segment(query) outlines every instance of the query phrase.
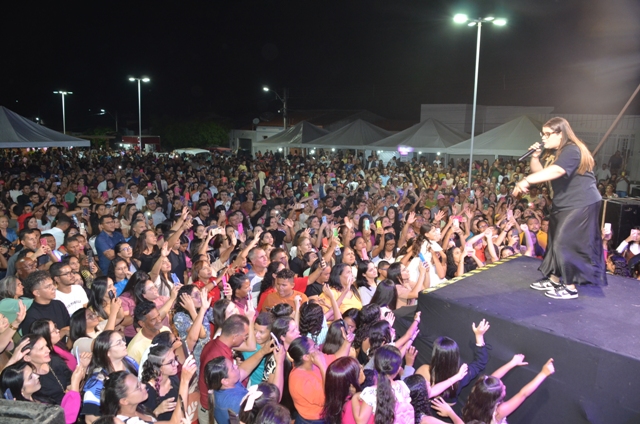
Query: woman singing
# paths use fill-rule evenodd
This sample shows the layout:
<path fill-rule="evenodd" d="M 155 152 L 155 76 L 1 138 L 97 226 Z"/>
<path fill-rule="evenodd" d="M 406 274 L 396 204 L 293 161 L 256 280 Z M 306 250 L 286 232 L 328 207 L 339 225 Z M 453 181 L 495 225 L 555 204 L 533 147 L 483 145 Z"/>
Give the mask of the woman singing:
<path fill-rule="evenodd" d="M 555 158 L 548 166 L 543 167 L 539 159 L 541 152 L 541 143 L 536 143 L 530 148 L 535 149 L 530 164 L 533 173 L 524 178 L 516 184 L 514 195 L 527 192 L 530 185 L 550 181 L 554 194 L 549 226 L 548 246 L 542 264 L 539 269 L 546 277 L 530 285 L 532 289 L 544 291 L 546 296 L 556 299 L 573 299 L 579 296 L 575 285 L 590 283 L 600 286 L 607 285 L 600 226 L 598 220 L 601 197 L 597 189 L 597 183 L 593 173 L 594 159 L 585 144 L 577 138 L 569 124 L 564 118 L 557 117 L 551 119 L 543 126 L 541 135 L 546 149 L 555 151 Z"/>

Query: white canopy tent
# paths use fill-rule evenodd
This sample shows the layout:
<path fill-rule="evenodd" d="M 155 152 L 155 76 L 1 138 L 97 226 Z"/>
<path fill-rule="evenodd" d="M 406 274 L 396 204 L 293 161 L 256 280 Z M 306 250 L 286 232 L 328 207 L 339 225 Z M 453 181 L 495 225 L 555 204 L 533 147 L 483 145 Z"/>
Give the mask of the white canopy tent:
<path fill-rule="evenodd" d="M 90 147 L 90 141 L 70 136 L 47 128 L 19 115 L 3 106 L 0 106 L 0 148 L 32 148 L 55 147 Z"/>
<path fill-rule="evenodd" d="M 312 143 L 314 148 L 326 148 L 357 149 L 359 150 L 371 149 L 371 144 L 376 142 L 393 134 L 364 120 L 358 119 L 337 130 L 315 140 Z M 299 145 L 299 147 L 313 147 L 308 145 Z"/>
<path fill-rule="evenodd" d="M 480 157 L 519 156 L 526 152 L 531 145 L 541 140 L 540 133 L 543 124 L 527 116 L 521 116 L 493 129 L 475 137 L 473 153 L 475 161 L 477 154 L 479 159 Z M 470 148 L 470 140 L 468 140 L 446 149 L 446 154 L 469 156 Z"/>
<path fill-rule="evenodd" d="M 306 121 L 301 121 L 295 125 L 272 136 L 266 139 L 258 141 L 253 145 L 256 147 L 286 147 L 294 144 L 296 145 L 309 143 L 329 133 L 329 131 L 316 126 Z"/>
<path fill-rule="evenodd" d="M 371 149 L 388 150 L 397 150 L 397 146 L 404 146 L 411 147 L 416 151 L 431 153 L 444 152 L 446 148 L 453 146 L 469 138 L 469 134 L 454 129 L 435 119 L 430 118 L 398 133 L 392 135 L 386 138 L 371 144 Z"/>

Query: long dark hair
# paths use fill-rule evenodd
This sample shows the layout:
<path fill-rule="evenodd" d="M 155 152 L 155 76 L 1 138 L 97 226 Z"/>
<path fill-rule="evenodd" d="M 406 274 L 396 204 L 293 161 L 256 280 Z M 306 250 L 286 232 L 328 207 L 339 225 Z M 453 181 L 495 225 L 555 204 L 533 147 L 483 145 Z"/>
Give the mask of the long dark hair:
<path fill-rule="evenodd" d="M 308 355 L 312 346 L 313 342 L 310 338 L 302 336 L 293 340 L 287 350 L 287 352 L 293 361 L 293 363 L 296 367 L 300 367 L 304 362 L 303 356 Z"/>
<path fill-rule="evenodd" d="M 399 262 L 395 262 L 391 264 L 387 270 L 387 279 L 391 280 L 392 281 L 396 284 L 398 285 L 402 285 L 403 281 L 402 282 L 401 270 L 402 264 Z"/>
<path fill-rule="evenodd" d="M 178 292 L 177 299 L 181 299 L 181 295 L 185 294 L 189 296 L 192 296 L 194 290 L 198 290 L 196 286 L 192 284 L 188 284 L 181 287 Z M 183 307 L 181 302 L 177 301 L 174 305 L 174 316 L 179 312 L 186 314 L 190 319 L 191 317 L 188 311 Z M 196 310 L 199 311 L 198 307 Z"/>
<path fill-rule="evenodd" d="M 341 263 L 333 267 L 329 278 L 328 285 L 332 288 L 341 292 L 343 289 L 342 283 L 340 281 L 340 277 L 345 268 L 349 268 L 351 271 L 351 266 L 345 263 Z M 356 298 L 356 299 L 360 300 L 359 291 L 355 285 L 351 285 L 351 291 Z"/>
<path fill-rule="evenodd" d="M 256 417 L 255 422 L 263 424 L 289 424 L 291 420 L 290 410 L 276 403 L 268 403 L 262 408 Z"/>
<path fill-rule="evenodd" d="M 325 341 L 322 348 L 322 352 L 326 354 L 335 354 L 340 348 L 345 341 L 342 334 L 342 329 L 348 334 L 348 330 L 345 323 L 343 319 L 339 319 L 334 321 L 329 327 Z"/>
<path fill-rule="evenodd" d="M 393 346 L 384 346 L 376 350 L 374 358 L 374 367 L 378 374 L 376 403 L 375 424 L 387 424 L 395 422 L 395 408 L 396 400 L 391 381 L 389 377 L 394 378 L 397 374 L 402 362 L 402 357 L 399 350 Z"/>
<path fill-rule="evenodd" d="M 228 368 L 226 364 L 226 358 L 222 356 L 213 359 L 207 363 L 204 369 L 204 379 L 206 386 L 209 391 L 208 397 L 209 409 L 209 419 L 212 424 L 214 421 L 215 397 L 213 392 L 222 389 L 222 380 L 228 377 Z"/>
<path fill-rule="evenodd" d="M 391 326 L 388 321 L 384 320 L 380 320 L 371 325 L 369 335 L 369 342 L 370 346 L 369 350 L 369 354 L 370 357 L 374 355 L 377 349 L 392 342 Z"/>
<path fill-rule="evenodd" d="M 167 353 L 172 350 L 171 346 L 167 346 L 158 344 L 153 346 L 149 350 L 148 357 L 143 366 L 140 380 L 144 383 L 148 383 L 152 380 L 156 379 L 155 386 L 155 390 L 159 393 L 162 375 L 161 374 L 161 368 L 163 364 L 164 358 Z"/>
<path fill-rule="evenodd" d="M 247 424 L 257 424 L 256 417 L 262 408 L 269 403 L 279 403 L 281 394 L 279 389 L 276 385 L 263 381 L 257 385 L 257 390 L 263 394 L 256 399 L 251 410 L 245 411 L 246 403 L 248 399 L 245 399 L 240 405 L 240 411 L 239 418 L 242 423 Z"/>
<path fill-rule="evenodd" d="M 240 288 L 241 288 L 244 282 L 248 280 L 248 277 L 243 273 L 237 273 L 235 274 L 229 278 L 228 283 L 232 290 L 231 300 L 236 301 L 239 299 L 236 296 L 236 291 Z"/>
<path fill-rule="evenodd" d="M 105 310 L 103 305 L 104 299 L 107 293 L 108 281 L 109 277 L 101 276 L 95 278 L 91 287 L 90 292 L 88 306 L 89 308 L 93 309 L 100 318 L 104 319 L 108 319 L 108 316 Z"/>
<path fill-rule="evenodd" d="M 104 381 L 104 385 L 101 393 L 100 410 L 103 415 L 118 415 L 120 408 L 120 400 L 127 397 L 127 389 L 125 383 L 127 376 L 131 375 L 135 377 L 135 374 L 133 374 L 128 371 L 119 371 L 110 373 Z M 154 416 L 152 412 L 146 410 L 142 404 L 137 404 L 137 411 L 149 415 Z"/>
<path fill-rule="evenodd" d="M 365 274 L 368 270 L 369 264 L 372 262 L 367 260 L 368 261 L 362 261 L 358 262 L 357 267 L 358 270 L 357 275 L 355 282 L 358 288 L 365 287 L 371 289 Z"/>
<path fill-rule="evenodd" d="M 396 284 L 392 280 L 386 279 L 379 283 L 373 296 L 369 304 L 376 304 L 382 307 L 386 307 L 392 310 L 396 309 L 397 299 L 397 295 Z"/>
<path fill-rule="evenodd" d="M 35 372 L 34 366 L 22 360 L 5 368 L 0 375 L 0 383 L 3 396 L 8 391 L 15 400 L 22 401 L 30 401 L 22 396 L 22 391 L 24 383 L 24 369 L 28 367 L 32 368 L 33 372 Z"/>
<path fill-rule="evenodd" d="M 300 308 L 300 321 L 299 326 L 300 334 L 310 337 L 314 340 L 315 343 L 319 343 L 317 339 L 323 328 L 324 318 L 324 312 L 322 308 L 319 304 L 312 302 L 304 302 Z"/>
<path fill-rule="evenodd" d="M 35 334 L 43 338 L 44 338 L 51 355 L 57 355 L 54 351 L 54 346 L 51 339 L 51 335 L 49 323 L 53 321 L 46 319 L 39 319 L 32 323 L 29 329 L 30 333 Z"/>
<path fill-rule="evenodd" d="M 81 308 L 74 312 L 70 319 L 70 328 L 69 337 L 72 342 L 74 342 L 81 338 L 85 338 L 88 337 L 87 330 L 87 323 L 86 314 L 87 308 Z"/>
<path fill-rule="evenodd" d="M 429 397 L 429 393 L 427 389 L 426 379 L 420 374 L 416 373 L 404 379 L 404 380 L 410 391 L 411 403 L 414 409 L 415 417 L 415 424 L 420 424 L 423 415 L 431 416 Z"/>
<path fill-rule="evenodd" d="M 111 330 L 105 330 L 96 337 L 93 342 L 91 363 L 88 369 L 91 370 L 99 370 L 106 376 L 114 371 L 113 365 L 108 355 L 108 352 L 111 346 L 110 337 L 111 339 L 112 334 L 119 334 L 115 331 Z M 123 362 L 127 371 L 133 374 L 137 374 L 135 367 L 125 358 Z"/>
<path fill-rule="evenodd" d="M 282 263 L 280 262 L 271 262 L 267 267 L 265 275 L 260 284 L 260 291 L 258 297 L 259 301 L 265 292 L 274 285 L 275 281 L 274 274 L 276 274 L 278 269 Z"/>
<path fill-rule="evenodd" d="M 342 424 L 342 413 L 345 402 L 349 396 L 351 385 L 355 388 L 356 392 L 360 392 L 361 388 L 359 383 L 360 369 L 360 365 L 356 359 L 349 357 L 340 357 L 330 364 L 326 371 L 324 390 L 325 396 L 325 401 L 321 415 L 327 424 Z"/>
<path fill-rule="evenodd" d="M 460 365 L 460 357 L 459 348 L 457 344 L 454 340 L 447 337 L 440 337 L 434 342 L 430 367 L 430 372 L 431 386 L 439 383 L 453 376 L 458 372 Z M 459 382 L 456 383 L 443 392 L 442 396 L 445 400 L 450 399 L 455 397 L 459 386 Z"/>
<path fill-rule="evenodd" d="M 134 292 L 135 287 L 139 281 L 147 282 L 146 281 L 150 280 L 150 276 L 146 272 L 142 271 L 136 271 L 131 277 L 128 281 L 126 285 L 121 294 L 129 293 L 132 298 L 136 300 Z"/>
<path fill-rule="evenodd" d="M 357 349 L 361 348 L 363 341 L 367 339 L 369 336 L 370 329 L 373 324 L 380 320 L 381 313 L 379 304 L 371 303 L 362 308 L 358 317 L 353 346 Z"/>
<path fill-rule="evenodd" d="M 467 422 L 474 420 L 488 422 L 492 421 L 496 407 L 503 400 L 503 384 L 499 378 L 491 376 L 481 376 L 476 380 L 468 399 L 462 411 L 462 421 Z"/>

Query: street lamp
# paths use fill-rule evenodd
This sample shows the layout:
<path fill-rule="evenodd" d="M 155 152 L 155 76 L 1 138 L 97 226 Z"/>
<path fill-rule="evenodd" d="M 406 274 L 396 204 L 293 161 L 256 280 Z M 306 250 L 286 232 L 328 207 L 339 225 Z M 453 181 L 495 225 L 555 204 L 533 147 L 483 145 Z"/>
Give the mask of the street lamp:
<path fill-rule="evenodd" d="M 73 94 L 73 92 L 61 91 L 55 91 L 52 93 L 56 94 L 60 94 L 62 98 L 62 104 L 63 124 L 63 133 L 66 134 L 66 124 L 65 103 L 65 96 L 68 95 Z"/>
<path fill-rule="evenodd" d="M 287 128 L 288 121 L 287 110 L 287 96 L 288 92 L 286 88 L 283 89 L 283 97 L 280 96 L 276 91 L 272 90 L 270 90 L 268 86 L 263 86 L 263 90 L 266 92 L 273 92 L 276 96 L 283 104 L 283 124 L 285 131 Z"/>
<path fill-rule="evenodd" d="M 133 77 L 129 77 L 129 81 L 133 81 L 131 82 L 137 81 L 138 92 L 139 126 L 139 144 L 140 154 L 142 154 L 142 149 L 141 118 L 141 82 L 145 82 L 146 83 L 150 81 L 150 78 L 146 77 L 138 78 Z"/>
<path fill-rule="evenodd" d="M 455 23 L 461 24 L 466 23 L 470 27 L 477 26 L 477 37 L 476 60 L 475 66 L 474 89 L 472 112 L 472 124 L 470 144 L 470 154 L 469 167 L 468 186 L 470 189 L 472 181 L 473 153 L 476 113 L 477 95 L 480 49 L 481 31 L 482 24 L 486 22 L 491 22 L 495 25 L 500 26 L 506 25 L 507 21 L 503 18 L 496 18 L 492 16 L 488 16 L 484 18 L 470 19 L 464 14 L 456 14 L 453 19 Z"/>
<path fill-rule="evenodd" d="M 100 113 L 97 115 L 102 115 L 109 114 L 115 121 L 115 128 L 116 134 L 118 131 L 118 124 L 117 111 L 115 116 L 108 111 L 104 109 L 100 109 Z"/>

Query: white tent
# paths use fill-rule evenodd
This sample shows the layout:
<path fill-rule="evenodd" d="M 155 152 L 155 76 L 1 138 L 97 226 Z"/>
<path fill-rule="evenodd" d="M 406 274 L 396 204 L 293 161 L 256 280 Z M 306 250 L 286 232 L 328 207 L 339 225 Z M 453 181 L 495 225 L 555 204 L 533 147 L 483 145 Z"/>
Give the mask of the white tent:
<path fill-rule="evenodd" d="M 371 144 L 376 142 L 391 135 L 392 133 L 363 120 L 359 119 L 335 131 L 313 141 L 313 147 L 321 148 L 364 149 L 370 148 Z M 307 144 L 306 147 L 312 147 Z"/>
<path fill-rule="evenodd" d="M 519 156 L 526 152 L 531 145 L 540 141 L 541 123 L 527 116 L 521 116 L 504 124 L 475 137 L 473 153 L 475 160 L 475 155 L 488 155 L 493 157 L 502 156 Z M 446 149 L 446 153 L 452 155 L 469 155 L 470 149 L 470 139 Z"/>
<path fill-rule="evenodd" d="M 50 129 L 21 116 L 0 105 L 0 148 L 31 148 L 54 147 L 90 147 L 90 141 L 66 135 Z"/>
<path fill-rule="evenodd" d="M 398 146 L 407 146 L 426 153 L 434 153 L 443 151 L 447 148 L 455 145 L 469 138 L 469 134 L 454 129 L 435 119 L 430 118 L 411 127 L 372 144 L 372 148 L 386 150 L 396 150 Z"/>
<path fill-rule="evenodd" d="M 329 131 L 316 126 L 306 121 L 301 121 L 295 125 L 272 136 L 264 140 L 257 141 L 254 145 L 257 147 L 263 147 L 268 146 L 272 147 L 283 146 L 287 146 L 293 144 L 305 144 L 310 142 L 329 133 Z"/>

